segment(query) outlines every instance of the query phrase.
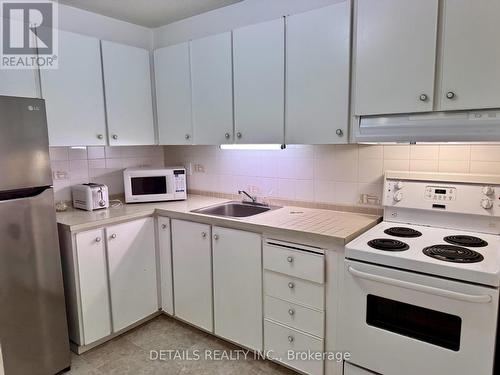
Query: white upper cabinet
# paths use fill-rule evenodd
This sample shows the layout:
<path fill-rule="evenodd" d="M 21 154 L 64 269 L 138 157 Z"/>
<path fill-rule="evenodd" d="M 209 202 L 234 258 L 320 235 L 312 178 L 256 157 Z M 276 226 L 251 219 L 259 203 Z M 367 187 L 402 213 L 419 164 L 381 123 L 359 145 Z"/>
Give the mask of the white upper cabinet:
<path fill-rule="evenodd" d="M 438 0 L 358 0 L 355 11 L 356 21 L 354 56 L 355 102 L 354 111 L 356 115 L 404 113 L 432 111 L 433 107 L 438 11 Z"/>
<path fill-rule="evenodd" d="M 106 107 L 109 142 L 110 146 L 121 145 L 147 145 L 155 143 L 155 135 L 154 126 L 149 51 L 139 48 L 106 41 L 102 41 L 102 53 Z"/>
<path fill-rule="evenodd" d="M 37 87 L 36 79 L 38 74 L 38 69 L 13 70 L 0 69 L 0 95 L 22 97 L 27 97 L 36 98 L 40 97 Z"/>
<path fill-rule="evenodd" d="M 500 45 L 499 41 L 500 31 L 500 2 L 496 0 L 483 0 L 479 1 L 463 0 L 445 0 L 443 16 L 442 67 L 442 80 L 439 101 L 443 110 L 471 109 L 500 107 Z"/>
<path fill-rule="evenodd" d="M 159 143 L 173 145 L 191 144 L 193 137 L 191 105 L 191 80 L 189 43 L 184 43 L 155 50 L 155 70 L 158 123 Z"/>
<path fill-rule="evenodd" d="M 192 104 L 194 135 L 194 144 L 212 144 L 216 145 L 233 142 L 233 109 L 231 33 L 229 32 L 191 41 Z"/>
<path fill-rule="evenodd" d="M 252 144 L 257 143 L 284 143 L 284 19 L 279 19 L 234 30 L 233 35 L 234 94 L 235 118 L 235 139 L 236 143 Z"/>
<path fill-rule="evenodd" d="M 347 143 L 347 139 L 349 99 L 350 49 L 350 7 L 348 1 L 327 7 L 288 17 L 286 21 L 286 62 L 287 66 L 286 83 L 286 124 L 285 131 L 287 144 L 316 144 Z"/>
<path fill-rule="evenodd" d="M 50 146 L 106 145 L 106 129 L 103 91 L 100 47 L 98 39 L 90 37 L 59 30 L 59 54 L 58 69 L 50 70 L 44 69 L 40 70 L 42 96 L 46 101 L 46 106 Z"/>

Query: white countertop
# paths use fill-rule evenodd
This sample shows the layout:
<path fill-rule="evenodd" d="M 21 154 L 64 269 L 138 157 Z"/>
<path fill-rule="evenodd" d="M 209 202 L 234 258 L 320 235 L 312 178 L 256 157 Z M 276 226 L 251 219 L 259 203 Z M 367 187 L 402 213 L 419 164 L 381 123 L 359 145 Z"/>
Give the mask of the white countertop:
<path fill-rule="evenodd" d="M 76 232 L 113 224 L 156 214 L 172 218 L 183 219 L 263 233 L 273 233 L 301 235 L 310 238 L 315 237 L 339 245 L 344 245 L 382 220 L 380 216 L 357 213 L 337 211 L 321 209 L 286 206 L 282 208 L 245 218 L 231 218 L 205 215 L 191 212 L 196 209 L 227 202 L 227 199 L 223 199 L 197 195 L 189 195 L 187 200 L 183 201 L 130 204 L 125 204 L 120 207 L 91 212 L 75 209 L 57 213 L 57 223 L 72 232 Z"/>

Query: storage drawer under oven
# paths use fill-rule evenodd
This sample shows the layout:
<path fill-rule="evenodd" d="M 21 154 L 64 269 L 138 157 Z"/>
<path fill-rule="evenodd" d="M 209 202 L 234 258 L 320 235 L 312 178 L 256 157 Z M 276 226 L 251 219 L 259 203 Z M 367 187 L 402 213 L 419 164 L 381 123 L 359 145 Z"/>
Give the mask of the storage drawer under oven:
<path fill-rule="evenodd" d="M 341 318 L 343 323 L 340 329 L 342 349 L 351 353 L 351 362 L 367 369 L 388 375 L 401 375 L 401 369 L 405 368 L 405 375 L 440 374 L 468 375 L 473 374 L 492 374 L 497 321 L 498 293 L 496 289 L 474 285 L 347 260 L 346 260 L 344 287 L 341 304 Z"/>

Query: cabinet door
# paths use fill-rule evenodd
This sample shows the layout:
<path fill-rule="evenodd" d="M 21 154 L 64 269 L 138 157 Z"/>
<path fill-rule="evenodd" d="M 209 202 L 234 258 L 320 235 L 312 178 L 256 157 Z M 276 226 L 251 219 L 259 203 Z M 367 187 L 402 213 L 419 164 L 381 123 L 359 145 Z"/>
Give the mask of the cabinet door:
<path fill-rule="evenodd" d="M 170 222 L 169 218 L 163 217 L 158 217 L 158 232 L 159 248 L 160 270 L 160 285 L 162 304 L 162 309 L 169 314 L 174 315 L 173 302 L 172 268 L 171 236 L 170 233 Z"/>
<path fill-rule="evenodd" d="M 165 145 L 176 145 L 191 144 L 193 137 L 191 109 L 191 82 L 190 63 L 189 42 L 162 48 L 155 51 L 155 70 L 158 123 L 159 143 Z"/>
<path fill-rule="evenodd" d="M 284 19 L 279 19 L 268 22 L 233 30 L 234 82 L 234 94 L 236 142 L 249 144 L 256 143 L 284 143 Z"/>
<path fill-rule="evenodd" d="M 59 56 L 58 69 L 51 70 L 45 69 L 40 70 L 42 96 L 46 101 L 46 106 L 49 136 L 49 144 L 53 146 L 106 145 L 106 131 L 102 76 L 100 48 L 98 39 L 59 30 Z"/>
<path fill-rule="evenodd" d="M 129 145 L 149 145 L 155 143 L 150 66 L 150 58 L 149 51 L 139 48 L 106 41 L 101 41 L 106 108 L 109 142 L 110 146 Z"/>
<path fill-rule="evenodd" d="M 444 5 L 443 36 L 442 77 L 440 101 L 442 110 L 453 110 L 487 108 L 500 108 L 500 91 L 499 87 L 500 77 L 500 44 L 498 40 L 500 33 L 500 2 L 496 0 L 483 0 L 479 2 L 467 0 L 445 0 Z"/>
<path fill-rule="evenodd" d="M 129 326 L 157 311 L 158 303 L 156 268 L 155 239 L 153 218 L 150 217 L 108 227 L 106 231 L 108 244 L 108 258 L 111 300 L 113 323 L 113 331 L 116 332 Z"/>
<path fill-rule="evenodd" d="M 36 78 L 38 74 L 38 69 L 22 70 L 14 70 L 0 69 L 0 95 L 5 96 L 27 97 L 34 98 L 40 97 L 37 87 Z"/>
<path fill-rule="evenodd" d="M 105 242 L 104 231 L 101 229 L 76 233 L 76 246 L 78 269 L 81 309 L 81 326 L 83 329 L 83 336 L 81 345 L 87 345 L 111 334 L 111 320 L 107 269 L 106 265 Z"/>
<path fill-rule="evenodd" d="M 215 334 L 254 350 L 262 350 L 263 340 L 262 334 L 263 328 L 262 295 L 262 249 L 261 236 L 257 234 L 236 230 L 217 227 L 213 227 L 213 262 L 214 284 L 214 306 Z"/>
<path fill-rule="evenodd" d="M 355 114 L 362 115 L 420 112 L 431 111 L 433 107 L 433 97 L 435 73 L 435 64 L 437 33 L 438 0 L 358 0 L 356 11 L 356 35 L 354 68 L 355 72 Z"/>
<path fill-rule="evenodd" d="M 350 3 L 346 1 L 335 5 L 287 17 L 287 31 L 286 44 L 287 63 L 286 108 L 287 113 L 285 131 L 287 144 L 320 144 L 347 143 L 350 59 Z"/>
<path fill-rule="evenodd" d="M 194 143 L 199 144 L 212 144 L 216 145 L 233 142 L 233 111 L 232 66 L 231 34 L 229 32 L 191 41 L 192 100 L 193 111 Z"/>
<path fill-rule="evenodd" d="M 181 319 L 209 331 L 213 331 L 212 271 L 212 257 L 210 237 L 210 226 L 208 225 L 178 220 L 172 220 L 171 224 L 172 230 L 172 251 L 174 294 L 175 315 Z"/>

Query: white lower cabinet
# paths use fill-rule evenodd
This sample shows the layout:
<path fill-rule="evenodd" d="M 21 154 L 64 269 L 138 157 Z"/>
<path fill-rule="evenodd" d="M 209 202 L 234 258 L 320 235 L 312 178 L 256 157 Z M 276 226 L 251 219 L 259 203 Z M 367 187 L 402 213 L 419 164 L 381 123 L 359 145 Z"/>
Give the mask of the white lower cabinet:
<path fill-rule="evenodd" d="M 266 347 L 266 351 L 270 351 L 272 359 L 276 360 L 305 373 L 314 375 L 323 374 L 324 361 L 315 359 L 310 360 L 306 358 L 309 353 L 323 353 L 324 344 L 323 340 L 312 335 L 296 330 L 284 325 L 266 319 L 264 325 L 264 331 Z M 306 356 L 304 360 L 302 355 Z"/>
<path fill-rule="evenodd" d="M 158 311 L 158 301 L 156 271 L 156 263 L 154 225 L 154 219 L 150 217 L 108 227 L 106 231 L 108 244 L 108 259 L 113 328 L 115 332 L 121 330 Z"/>
<path fill-rule="evenodd" d="M 213 261 L 215 334 L 254 350 L 262 350 L 263 341 L 262 332 L 262 269 L 261 265 L 262 259 L 262 244 L 260 234 L 218 227 L 213 227 Z"/>
<path fill-rule="evenodd" d="M 172 253 L 174 296 L 175 316 L 183 320 L 213 333 L 213 311 L 212 288 L 212 268 L 211 233 L 209 225 L 180 220 L 172 220 L 171 224 L 172 230 Z"/>
<path fill-rule="evenodd" d="M 160 267 L 160 280 L 161 302 L 161 306 L 163 311 L 171 315 L 174 315 L 173 298 L 172 271 L 171 233 L 170 235 L 170 219 L 165 217 L 158 217 L 158 225 L 157 229 L 158 237 L 158 243 Z"/>
<path fill-rule="evenodd" d="M 109 301 L 108 276 L 106 265 L 106 255 L 104 229 L 97 229 L 76 234 L 76 244 L 77 274 L 79 278 L 81 314 L 81 324 L 83 331 L 79 337 L 70 337 L 74 341 L 79 341 L 83 345 L 87 345 L 108 335 L 112 332 Z"/>
<path fill-rule="evenodd" d="M 324 361 L 322 357 L 325 345 L 325 284 L 325 261 L 324 250 L 304 245 L 268 239 L 263 244 L 264 292 L 264 348 L 266 352 L 271 353 L 271 358 L 307 374 L 320 375 L 324 374 Z M 320 357 L 312 359 L 308 358 L 308 354 Z"/>
<path fill-rule="evenodd" d="M 80 353 L 92 347 L 96 342 L 126 328 L 158 311 L 157 273 L 155 245 L 154 218 L 148 217 L 112 226 L 74 233 L 62 229 L 59 234 L 69 327 L 69 333 L 73 349 Z"/>

